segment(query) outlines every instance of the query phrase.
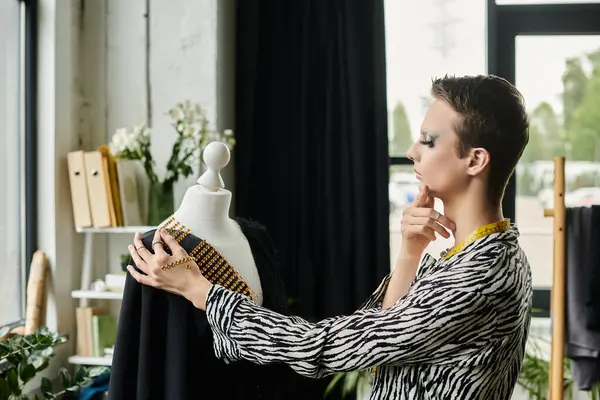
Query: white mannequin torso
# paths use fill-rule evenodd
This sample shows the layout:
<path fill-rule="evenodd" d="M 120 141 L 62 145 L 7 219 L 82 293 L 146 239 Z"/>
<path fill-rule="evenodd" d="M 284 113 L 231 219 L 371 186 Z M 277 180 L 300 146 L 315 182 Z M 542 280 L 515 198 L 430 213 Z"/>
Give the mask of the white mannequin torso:
<path fill-rule="evenodd" d="M 231 202 L 231 192 L 222 188 L 222 181 L 217 171 L 223 166 L 218 166 L 216 175 L 208 178 L 218 178 L 221 183 L 213 185 L 196 184 L 187 190 L 178 209 L 173 214 L 174 220 L 189 229 L 190 233 L 208 242 L 218 250 L 228 261 L 231 265 L 246 281 L 256 295 L 256 303 L 262 304 L 263 294 L 258 272 L 249 243 L 238 224 L 228 216 Z M 208 183 L 206 174 L 215 174 L 215 171 L 210 164 L 216 160 L 210 160 L 205 153 L 204 157 L 209 169 L 198 181 L 200 183 Z M 216 145 L 225 145 L 217 141 L 208 145 L 205 152 L 210 151 L 209 147 L 212 145 L 213 153 L 219 149 L 214 150 Z M 165 225 L 165 221 L 160 225 Z"/>

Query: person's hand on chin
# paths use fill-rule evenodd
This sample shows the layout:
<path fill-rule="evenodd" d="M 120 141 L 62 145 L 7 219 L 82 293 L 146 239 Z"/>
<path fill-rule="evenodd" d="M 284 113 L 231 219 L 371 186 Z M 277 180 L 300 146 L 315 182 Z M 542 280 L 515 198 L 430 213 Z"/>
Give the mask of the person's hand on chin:
<path fill-rule="evenodd" d="M 419 187 L 419 192 L 412 204 L 403 210 L 403 215 L 401 223 L 402 239 L 402 254 L 412 256 L 420 256 L 431 241 L 436 239 L 436 232 L 445 238 L 449 238 L 451 234 L 447 231 L 454 232 L 456 228 L 455 223 L 447 217 L 434 209 L 434 198 L 430 193 L 429 187 L 422 182 Z"/>
<path fill-rule="evenodd" d="M 134 237 L 134 244 L 129 246 L 129 251 L 136 266 L 143 274 L 139 272 L 131 265 L 126 268 L 136 281 L 142 284 L 164 290 L 184 297 L 193 303 L 196 307 L 204 310 L 206 306 L 206 297 L 212 285 L 201 273 L 199 268 L 194 260 L 164 228 L 156 229 L 152 244 L 154 254 L 144 247 L 140 233 L 136 233 Z M 167 254 L 166 247 L 170 250 L 171 255 Z"/>

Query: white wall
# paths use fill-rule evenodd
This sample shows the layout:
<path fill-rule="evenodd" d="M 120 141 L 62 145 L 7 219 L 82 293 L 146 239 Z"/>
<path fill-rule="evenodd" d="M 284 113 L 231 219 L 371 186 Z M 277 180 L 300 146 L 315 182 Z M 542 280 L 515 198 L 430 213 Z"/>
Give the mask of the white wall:
<path fill-rule="evenodd" d="M 66 162 L 67 152 L 78 149 L 91 150 L 108 142 L 116 128 L 142 122 L 152 122 L 153 154 L 157 162 L 159 174 L 163 174 L 175 135 L 164 113 L 177 102 L 188 99 L 199 103 L 207 110 L 208 118 L 219 129 L 232 128 L 233 110 L 233 0 L 126 0 L 40 0 L 39 25 L 39 134 L 39 247 L 48 254 L 52 270 L 52 279 L 47 322 L 50 328 L 72 336 L 75 332 L 74 311 L 77 302 L 70 297 L 71 290 L 79 287 L 83 237 L 74 231 Z M 95 277 L 102 277 L 108 270 L 117 271 L 119 267 L 119 254 L 125 252 L 132 239 L 131 235 L 104 238 L 98 234 L 95 243 Z M 176 186 L 176 207 L 187 187 L 195 182 L 197 174 Z M 55 364 L 64 364 L 66 356 L 74 350 L 74 339 L 60 350 Z M 228 189 L 234 190 L 231 164 L 222 174 Z"/>

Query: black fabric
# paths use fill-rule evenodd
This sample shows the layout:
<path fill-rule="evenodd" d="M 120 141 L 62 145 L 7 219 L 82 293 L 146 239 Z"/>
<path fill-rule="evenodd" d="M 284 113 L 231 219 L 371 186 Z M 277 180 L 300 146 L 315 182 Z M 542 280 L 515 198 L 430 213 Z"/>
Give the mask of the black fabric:
<path fill-rule="evenodd" d="M 274 399 L 296 398 L 295 394 L 305 390 L 298 386 L 304 382 L 285 364 L 261 366 L 243 361 L 227 364 L 215 357 L 211 329 L 207 321 L 205 312 L 197 309 L 185 298 L 139 284 L 128 273 L 119 319 L 118 330 L 111 371 L 109 394 L 110 400 L 196 400 L 220 398 L 227 399 Z M 258 223 L 238 218 L 239 224 L 250 245 L 259 274 L 263 291 L 263 306 L 281 313 L 286 313 L 285 292 L 280 280 L 276 249 L 267 231 Z M 202 240 L 189 234 L 179 244 L 189 252 Z M 150 251 L 154 229 L 143 234 L 143 243 Z M 318 398 L 319 393 L 312 393 L 313 398 Z"/>
<path fill-rule="evenodd" d="M 364 301 L 390 270 L 389 244 L 388 153 L 383 0 L 312 0 L 292 1 L 270 0 L 237 0 L 236 72 L 236 148 L 234 152 L 236 173 L 236 214 L 259 220 L 267 226 L 281 252 L 286 287 L 293 299 L 292 312 L 310 320 L 352 312 Z"/>
<path fill-rule="evenodd" d="M 575 383 L 580 390 L 590 390 L 594 384 L 600 380 L 600 298 L 599 294 L 600 280 L 600 205 L 591 207 L 567 208 L 566 213 L 566 240 L 567 244 L 566 255 L 566 340 L 565 355 L 571 359 L 571 370 Z"/>

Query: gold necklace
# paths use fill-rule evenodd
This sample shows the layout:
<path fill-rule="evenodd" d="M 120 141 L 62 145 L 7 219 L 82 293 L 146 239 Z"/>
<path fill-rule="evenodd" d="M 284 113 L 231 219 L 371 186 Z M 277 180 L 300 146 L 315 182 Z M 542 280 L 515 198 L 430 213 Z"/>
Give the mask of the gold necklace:
<path fill-rule="evenodd" d="M 446 250 L 440 254 L 443 260 L 446 260 L 455 254 L 461 251 L 469 245 L 477 240 L 493 233 L 502 232 L 508 230 L 510 227 L 510 219 L 506 219 L 488 224 L 481 227 L 474 231 L 470 234 L 457 245 L 453 247 Z"/>

